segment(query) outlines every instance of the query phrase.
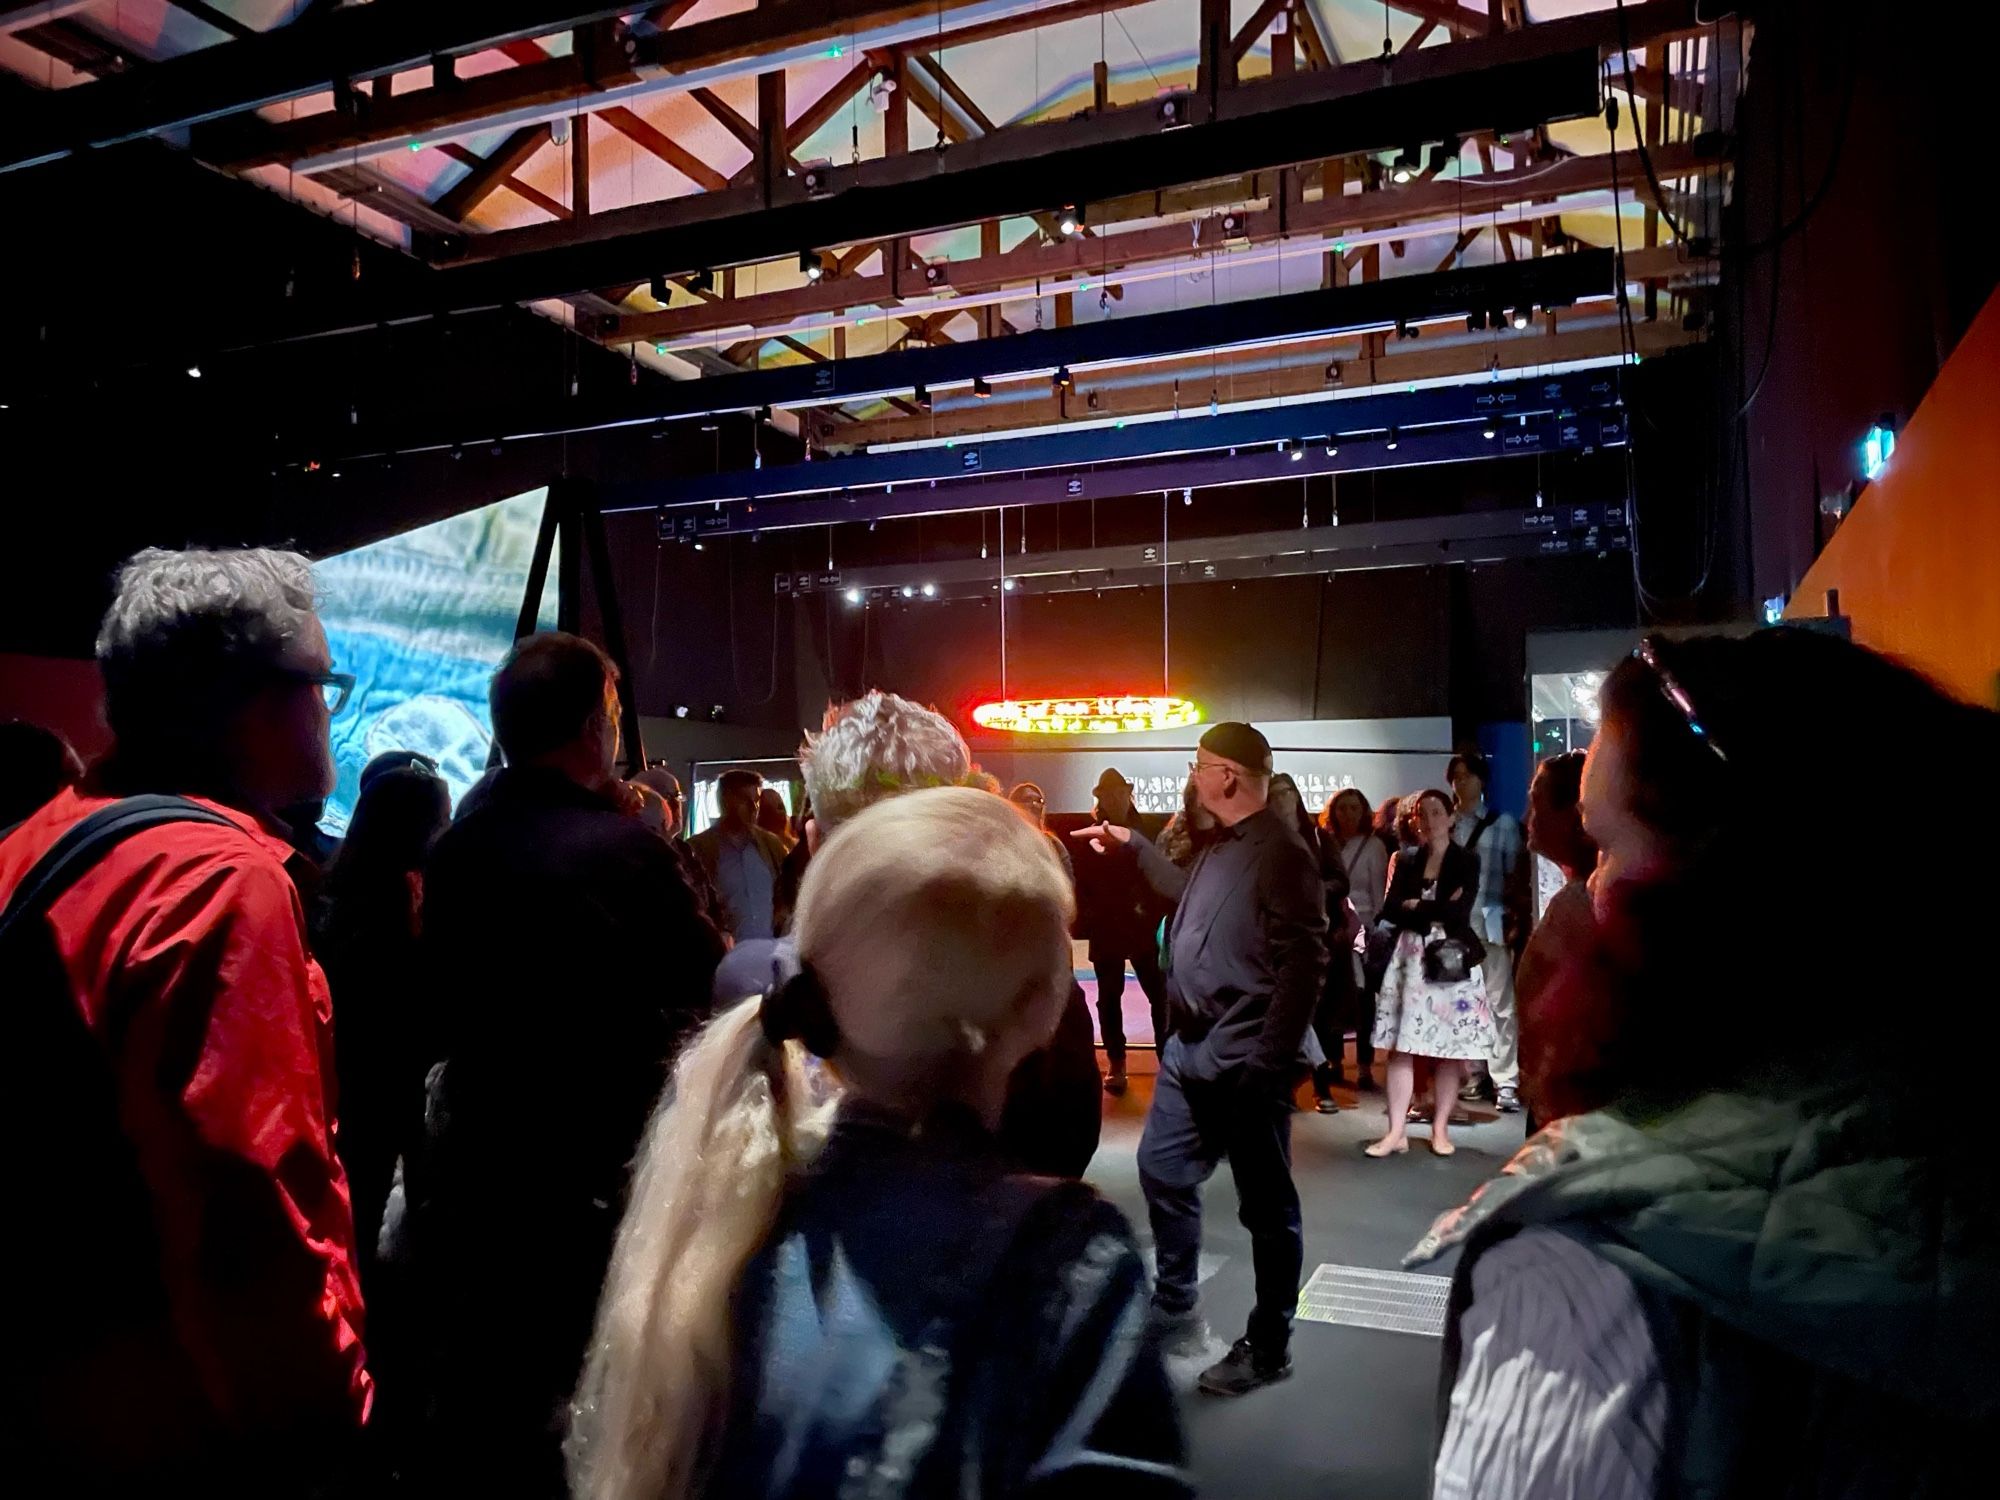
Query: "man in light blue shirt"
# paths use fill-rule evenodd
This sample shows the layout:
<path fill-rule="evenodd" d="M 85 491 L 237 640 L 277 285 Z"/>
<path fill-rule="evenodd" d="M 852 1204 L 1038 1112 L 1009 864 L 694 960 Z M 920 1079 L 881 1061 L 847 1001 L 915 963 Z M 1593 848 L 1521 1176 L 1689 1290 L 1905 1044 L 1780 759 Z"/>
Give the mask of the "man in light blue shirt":
<path fill-rule="evenodd" d="M 1456 802 L 1452 839 L 1479 857 L 1479 885 L 1472 907 L 1471 922 L 1487 952 L 1481 968 L 1494 1023 L 1494 1046 L 1488 1069 L 1498 1109 L 1510 1113 L 1519 1110 L 1519 1031 L 1513 974 L 1513 946 L 1525 936 L 1527 909 L 1524 897 L 1528 865 L 1520 823 L 1511 815 L 1489 808 L 1485 797 L 1492 771 L 1486 756 L 1475 752 L 1452 757 L 1447 774 Z M 1480 1086 L 1476 1077 L 1466 1084 L 1468 1094 Z"/>
<path fill-rule="evenodd" d="M 725 772 L 719 782 L 718 795 L 722 816 L 718 824 L 689 840 L 689 845 L 722 898 L 733 935 L 738 942 L 776 937 L 781 916 L 776 909 L 776 881 L 788 850 L 776 836 L 758 827 L 756 821 L 763 785 L 762 777 L 754 771 L 739 768 Z"/>

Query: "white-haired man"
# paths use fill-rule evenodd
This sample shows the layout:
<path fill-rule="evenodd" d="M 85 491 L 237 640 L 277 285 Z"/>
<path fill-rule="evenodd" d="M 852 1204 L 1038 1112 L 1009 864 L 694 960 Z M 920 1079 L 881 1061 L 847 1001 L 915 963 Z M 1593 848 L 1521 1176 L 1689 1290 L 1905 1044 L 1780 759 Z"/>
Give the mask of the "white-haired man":
<path fill-rule="evenodd" d="M 26 1394 L 10 1417 L 30 1445 L 24 1472 L 37 1471 L 36 1447 L 73 1492 L 97 1493 L 182 1480 L 208 1494 L 303 1492 L 342 1462 L 371 1405 L 347 1182 L 335 1154 L 326 1068 L 332 1054 L 330 993 L 307 949 L 302 907 L 288 876 L 279 810 L 323 798 L 333 785 L 328 721 L 353 684 L 332 668 L 305 559 L 287 551 L 146 551 L 124 566 L 96 643 L 116 749 L 89 786 L 62 792 L 0 843 L 0 986 L 19 1063 L 4 1092 L 15 1153 L 8 1188 L 34 1225 L 10 1237 L 8 1282 L 18 1288 L 9 1357 Z"/>
<path fill-rule="evenodd" d="M 978 785 L 997 792 L 997 784 L 975 770 L 969 749 L 955 727 L 938 712 L 891 693 L 874 690 L 848 703 L 828 709 L 820 733 L 809 736 L 798 754 L 811 814 L 804 828 L 808 849 L 815 849 L 837 826 L 888 797 L 939 786 Z M 1074 987 L 1050 1047 L 1030 1056 L 1014 1073 L 1000 1131 L 1002 1142 L 1025 1166 L 1044 1175 L 1081 1176 L 1096 1148 L 1101 1128 L 1100 1081 L 1089 1014 L 1080 987 Z M 716 1000 L 724 1004 L 764 990 L 794 962 L 789 939 L 738 944 L 717 971 Z"/>

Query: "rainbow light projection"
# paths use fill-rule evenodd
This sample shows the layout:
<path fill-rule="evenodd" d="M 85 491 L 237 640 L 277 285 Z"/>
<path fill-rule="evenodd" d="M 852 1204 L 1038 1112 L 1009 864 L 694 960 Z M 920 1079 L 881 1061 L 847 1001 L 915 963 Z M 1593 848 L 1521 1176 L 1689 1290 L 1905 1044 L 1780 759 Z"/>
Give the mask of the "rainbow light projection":
<path fill-rule="evenodd" d="M 972 708 L 973 723 L 988 730 L 1028 734 L 1101 734 L 1168 729 L 1203 722 L 1202 710 L 1194 703 L 1178 696 L 1107 696 L 989 701 Z"/>

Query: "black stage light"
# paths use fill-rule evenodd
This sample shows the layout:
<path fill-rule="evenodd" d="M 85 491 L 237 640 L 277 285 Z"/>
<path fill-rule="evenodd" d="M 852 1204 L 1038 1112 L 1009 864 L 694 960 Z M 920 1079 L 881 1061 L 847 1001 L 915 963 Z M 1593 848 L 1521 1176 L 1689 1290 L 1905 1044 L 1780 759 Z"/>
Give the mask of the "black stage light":
<path fill-rule="evenodd" d="M 1393 428 L 1388 429 L 1385 447 L 1389 451 L 1395 451 L 1399 448 L 1400 438 L 1398 429 Z"/>
<path fill-rule="evenodd" d="M 1058 215 L 1058 228 L 1061 235 L 1066 238 L 1078 235 L 1087 223 L 1086 212 L 1082 205 L 1071 205 L 1063 208 Z"/>
<path fill-rule="evenodd" d="M 704 268 L 694 272 L 687 277 L 685 284 L 690 291 L 696 293 L 706 293 L 712 291 L 715 279 L 713 270 Z"/>
<path fill-rule="evenodd" d="M 825 275 L 826 267 L 824 258 L 819 252 L 807 250 L 800 252 L 798 263 L 800 271 L 811 281 L 818 281 Z"/>
<path fill-rule="evenodd" d="M 975 376 L 972 383 L 972 393 L 975 398 L 982 400 L 990 399 L 992 395 L 992 389 L 989 383 L 984 377 Z"/>
<path fill-rule="evenodd" d="M 1052 378 L 1053 388 L 1057 391 L 1065 391 L 1073 389 L 1074 385 L 1073 376 L 1066 365 L 1057 367 Z"/>
<path fill-rule="evenodd" d="M 920 384 L 914 388 L 913 401 L 918 409 L 927 412 L 933 410 L 933 401 L 927 386 Z"/>

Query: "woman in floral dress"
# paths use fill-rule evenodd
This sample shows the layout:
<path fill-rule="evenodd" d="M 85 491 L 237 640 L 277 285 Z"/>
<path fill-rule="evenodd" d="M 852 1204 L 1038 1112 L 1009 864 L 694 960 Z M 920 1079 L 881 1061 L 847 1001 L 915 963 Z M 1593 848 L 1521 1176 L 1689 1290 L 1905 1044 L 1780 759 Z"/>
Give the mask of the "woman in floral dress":
<path fill-rule="evenodd" d="M 1467 945 L 1474 966 L 1484 951 L 1469 922 L 1470 910 L 1478 885 L 1478 856 L 1452 842 L 1452 799 L 1442 791 L 1426 790 L 1405 801 L 1404 817 L 1416 836 L 1416 848 L 1400 851 L 1392 862 L 1387 893 L 1379 915 L 1398 929 L 1397 943 L 1378 996 L 1373 1038 L 1376 1047 L 1391 1052 L 1386 1067 L 1388 1127 L 1382 1138 L 1364 1149 L 1375 1158 L 1407 1151 L 1406 1125 L 1417 1057 L 1434 1060 L 1431 1148 L 1436 1155 L 1450 1156 L 1449 1118 L 1465 1062 L 1488 1058 L 1493 1042 L 1493 1025 L 1480 970 L 1475 966 L 1458 980 L 1431 979 L 1426 972 L 1426 948 L 1450 938 Z"/>

